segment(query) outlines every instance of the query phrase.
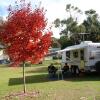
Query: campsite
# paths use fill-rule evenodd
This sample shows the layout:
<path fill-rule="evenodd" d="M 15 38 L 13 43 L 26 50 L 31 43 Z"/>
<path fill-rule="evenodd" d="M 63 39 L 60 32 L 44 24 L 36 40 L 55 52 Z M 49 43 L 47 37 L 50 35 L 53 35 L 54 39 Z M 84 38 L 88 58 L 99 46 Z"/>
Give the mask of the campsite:
<path fill-rule="evenodd" d="M 5 65 L 0 65 L 0 99 L 3 100 L 39 100 L 66 100 L 67 97 L 67 100 L 94 100 L 94 98 L 99 98 L 100 98 L 100 76 L 94 74 L 92 75 L 88 75 L 79 77 L 75 77 L 69 78 L 68 77 L 62 80 L 62 79 L 57 80 L 59 78 L 53 79 L 48 78 L 47 66 L 51 63 L 53 62 L 56 63 L 56 61 L 45 61 L 47 62 L 43 62 L 43 64 L 29 66 L 28 68 L 27 66 L 25 70 L 26 74 L 26 85 L 27 89 L 26 94 L 28 91 L 33 92 L 33 94 L 34 95 L 28 95 L 24 96 L 24 97 L 20 95 L 21 92 L 23 92 L 23 85 L 22 72 L 22 68 L 20 67 L 8 67 Z M 34 92 L 35 92 L 36 92 L 35 95 Z M 56 67 L 58 66 L 57 64 Z M 98 100 L 100 99 L 96 99 Z M 19 93 L 19 96 L 18 94 Z"/>
<path fill-rule="evenodd" d="M 100 12 L 99 7 L 100 9 L 100 1 L 90 0 L 86 0 L 88 1 L 82 0 L 0 0 L 0 100 L 100 100 Z"/>

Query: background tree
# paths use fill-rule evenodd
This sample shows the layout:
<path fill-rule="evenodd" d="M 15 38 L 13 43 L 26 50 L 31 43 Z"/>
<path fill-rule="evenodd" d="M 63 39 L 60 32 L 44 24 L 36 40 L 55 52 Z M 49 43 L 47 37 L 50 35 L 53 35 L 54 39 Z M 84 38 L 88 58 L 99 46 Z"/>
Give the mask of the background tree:
<path fill-rule="evenodd" d="M 69 18 L 74 18 L 77 22 L 78 18 L 78 15 L 82 14 L 82 12 L 79 8 L 74 6 L 70 4 L 67 4 L 66 7 L 66 9 L 65 9 L 68 14 Z"/>
<path fill-rule="evenodd" d="M 30 2 L 29 4 L 25 3 L 25 0 L 22 0 L 20 3 L 20 4 L 17 2 L 15 2 L 15 6 L 14 7 L 10 5 L 8 10 L 9 12 L 8 18 L 7 19 L 6 24 L 3 31 L 0 31 L 0 37 L 3 43 L 5 44 L 6 48 L 6 52 L 9 56 L 11 60 L 12 66 L 17 65 L 23 64 L 23 71 L 24 89 L 24 93 L 26 92 L 25 79 L 25 71 L 24 66 L 25 68 L 25 62 L 30 61 L 32 63 L 37 63 L 45 56 L 48 51 L 49 46 L 50 48 L 51 43 L 51 39 L 52 31 L 51 33 L 50 29 L 46 29 L 47 23 L 47 19 L 45 17 L 45 12 L 43 8 L 37 7 L 33 10 L 32 10 Z"/>
<path fill-rule="evenodd" d="M 54 22 L 56 28 L 60 26 L 60 19 L 58 17 Z"/>
<path fill-rule="evenodd" d="M 67 48 L 66 47 L 74 44 L 72 40 L 69 39 L 66 35 L 62 35 L 59 40 L 58 40 L 61 45 L 61 49 Z"/>
<path fill-rule="evenodd" d="M 87 17 L 85 21 L 84 19 L 83 25 L 84 25 L 86 29 L 86 33 L 90 33 L 89 38 L 88 36 L 88 40 L 95 41 L 100 41 L 100 37 L 99 39 L 100 33 L 100 24 L 99 17 L 95 10 L 91 9 L 86 11 L 85 12 L 85 13 Z"/>
<path fill-rule="evenodd" d="M 4 18 L 0 16 L 0 27 L 2 25 L 4 21 L 3 19 Z"/>
<path fill-rule="evenodd" d="M 76 41 L 77 42 L 76 38 L 79 37 L 77 34 L 80 30 L 83 31 L 83 29 L 81 29 L 79 30 L 80 27 L 78 25 L 78 18 L 79 16 L 78 15 L 82 14 L 82 11 L 77 7 L 72 6 L 71 4 L 68 4 L 66 5 L 67 19 L 65 19 L 61 20 L 57 18 L 54 22 L 56 28 L 57 27 L 63 27 L 60 33 L 60 35 L 63 35 L 68 36 L 66 37 L 73 39 L 71 41 L 75 42 Z"/>
<path fill-rule="evenodd" d="M 0 32 L 4 31 L 3 30 L 5 21 L 4 22 L 3 17 L 0 17 Z"/>
<path fill-rule="evenodd" d="M 4 29 L 6 22 L 3 18 L 4 17 L 0 17 L 0 33 L 4 31 Z M 1 38 L 0 39 L 0 45 L 4 45 Z"/>
<path fill-rule="evenodd" d="M 89 34 L 85 34 L 85 36 L 84 40 L 90 40 L 95 42 L 100 41 L 100 18 L 98 14 L 97 14 L 95 10 L 92 9 L 85 11 L 86 19 L 85 18 L 81 24 L 78 19 L 79 19 L 79 18 L 82 13 L 82 11 L 77 7 L 70 5 L 72 4 L 67 4 L 66 7 L 67 17 L 66 17 L 67 19 L 60 20 L 58 17 L 54 22 L 56 28 L 59 28 L 63 30 L 60 30 L 60 34 L 61 38 L 60 39 L 62 40 L 66 38 L 66 42 L 70 40 L 74 43 L 71 44 L 76 43 L 74 44 L 80 43 L 81 40 L 83 40 L 81 35 L 78 33 L 91 33 Z M 67 36 L 67 38 L 65 37 L 63 36 Z"/>
<path fill-rule="evenodd" d="M 54 37 L 52 37 L 52 46 L 51 44 L 52 48 L 61 48 L 61 44 L 59 43 L 59 39 L 58 39 Z"/>

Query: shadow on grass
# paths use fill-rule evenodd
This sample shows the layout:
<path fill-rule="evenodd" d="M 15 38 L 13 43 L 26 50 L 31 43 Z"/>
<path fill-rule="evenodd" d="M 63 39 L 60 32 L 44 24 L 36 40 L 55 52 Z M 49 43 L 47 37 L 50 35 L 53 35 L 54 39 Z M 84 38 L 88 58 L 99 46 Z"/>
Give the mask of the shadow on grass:
<path fill-rule="evenodd" d="M 36 83 L 40 83 L 54 81 L 59 81 L 57 76 L 54 78 L 50 78 L 49 79 L 48 74 L 40 74 L 38 75 L 26 76 L 26 84 Z M 69 77 L 64 78 L 65 81 L 79 82 L 92 81 L 100 81 L 100 75 L 94 74 L 87 74 L 87 75 L 75 77 L 76 76 L 72 77 L 73 76 Z M 7 85 L 11 86 L 14 85 L 18 85 L 23 84 L 23 78 L 21 77 L 17 78 L 10 78 L 9 80 L 9 84 Z M 61 81 L 61 78 L 60 79 Z"/>
<path fill-rule="evenodd" d="M 38 75 L 26 76 L 26 84 L 36 83 L 40 83 L 52 81 L 57 80 L 57 78 L 52 78 L 51 80 L 48 76 L 48 74 L 42 74 Z M 23 84 L 23 78 L 21 77 L 17 78 L 10 78 L 9 80 L 9 84 L 7 85 L 11 86 L 14 85 L 18 85 Z"/>
<path fill-rule="evenodd" d="M 74 77 L 76 76 L 72 77 L 65 78 L 66 81 L 78 82 L 83 81 L 100 81 L 100 75 L 99 75 L 96 73 L 91 73 L 87 74 L 82 75 L 84 76 L 80 76 Z"/>

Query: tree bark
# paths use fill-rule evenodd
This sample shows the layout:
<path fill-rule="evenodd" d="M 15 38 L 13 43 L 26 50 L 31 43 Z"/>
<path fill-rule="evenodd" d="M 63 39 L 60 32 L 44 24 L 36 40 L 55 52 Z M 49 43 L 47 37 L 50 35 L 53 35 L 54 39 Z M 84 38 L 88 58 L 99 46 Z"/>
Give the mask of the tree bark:
<path fill-rule="evenodd" d="M 26 84 L 25 71 L 25 62 L 23 62 L 23 85 L 24 93 L 26 93 Z"/>

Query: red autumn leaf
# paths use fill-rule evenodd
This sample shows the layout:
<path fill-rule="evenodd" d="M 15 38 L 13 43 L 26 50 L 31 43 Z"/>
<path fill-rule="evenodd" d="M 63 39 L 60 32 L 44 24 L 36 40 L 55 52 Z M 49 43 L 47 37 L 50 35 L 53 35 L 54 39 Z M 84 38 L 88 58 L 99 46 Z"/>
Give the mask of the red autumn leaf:
<path fill-rule="evenodd" d="M 11 64 L 13 65 L 17 65 L 23 62 L 28 61 L 33 62 L 31 63 L 36 63 L 40 61 L 41 61 L 48 51 L 49 46 L 50 48 L 51 42 L 51 37 L 52 33 L 51 30 L 46 29 L 47 23 L 47 19 L 45 17 L 45 12 L 43 8 L 38 7 L 33 10 L 32 11 L 31 6 L 30 4 L 26 4 L 25 1 L 21 0 L 21 2 L 19 6 L 16 1 L 15 6 L 16 7 L 13 7 L 10 5 L 8 10 L 9 12 L 8 18 L 5 25 L 4 30 L 3 32 L 0 32 L 0 36 L 2 40 L 2 42 L 7 46 L 6 51 L 10 58 L 13 63 Z"/>

